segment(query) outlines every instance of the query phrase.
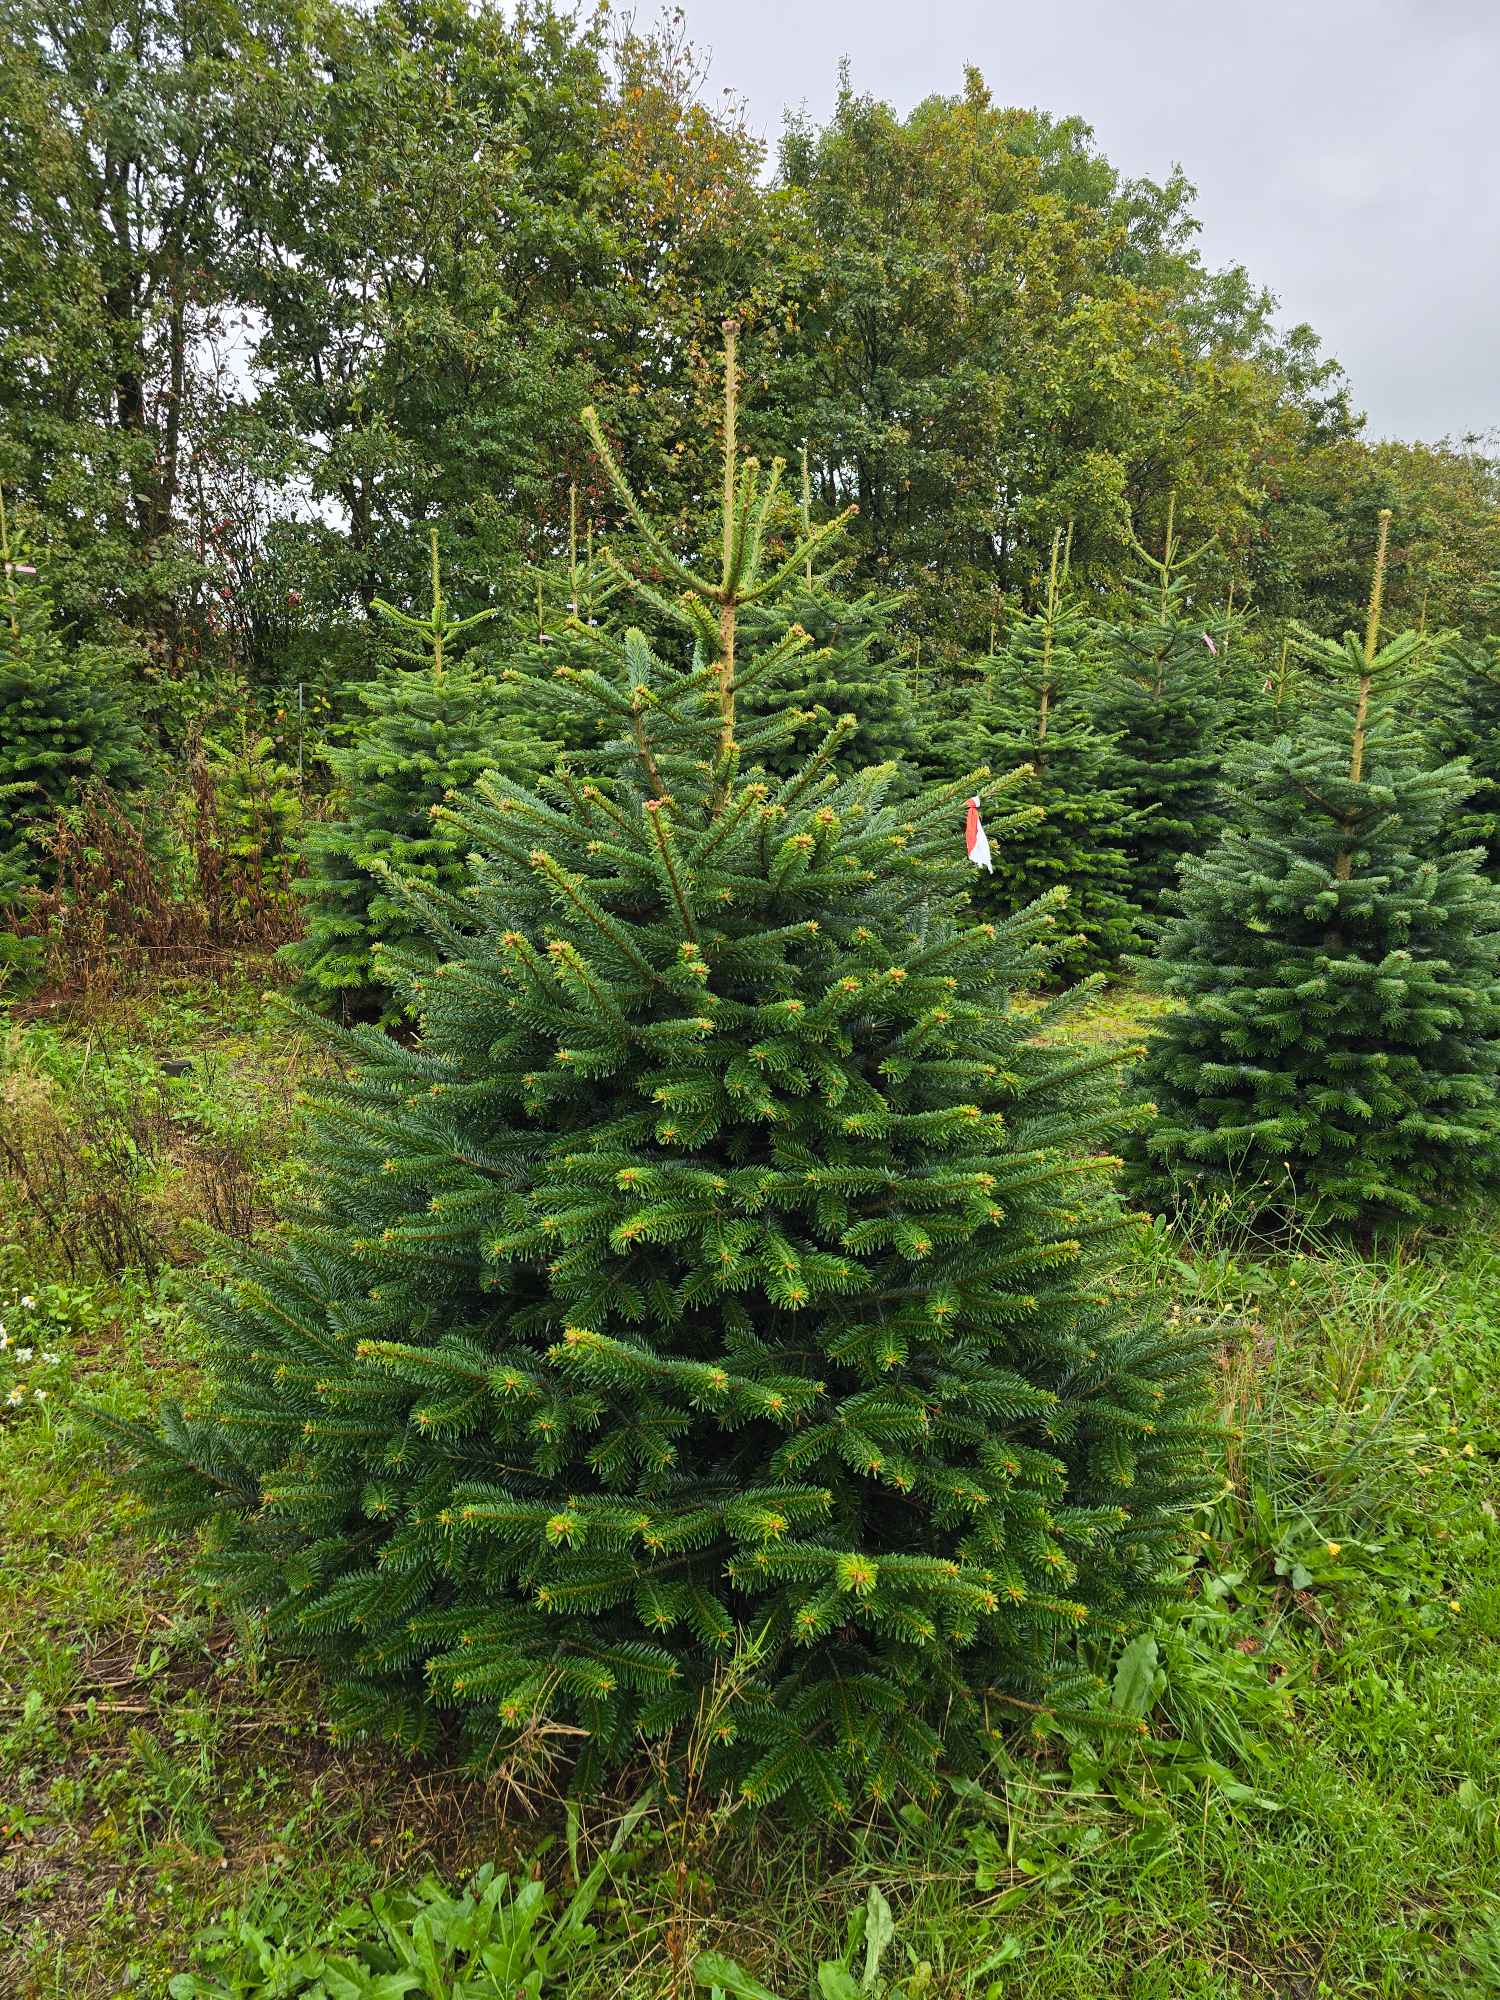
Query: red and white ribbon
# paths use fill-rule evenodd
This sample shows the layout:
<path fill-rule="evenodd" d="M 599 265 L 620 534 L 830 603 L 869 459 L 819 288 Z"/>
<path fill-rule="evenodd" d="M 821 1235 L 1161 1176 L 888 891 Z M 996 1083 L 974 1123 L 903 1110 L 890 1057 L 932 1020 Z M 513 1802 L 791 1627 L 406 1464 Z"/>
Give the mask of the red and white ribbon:
<path fill-rule="evenodd" d="M 972 795 L 967 802 L 966 847 L 969 860 L 977 868 L 993 873 L 990 844 L 979 814 L 979 799 Z"/>

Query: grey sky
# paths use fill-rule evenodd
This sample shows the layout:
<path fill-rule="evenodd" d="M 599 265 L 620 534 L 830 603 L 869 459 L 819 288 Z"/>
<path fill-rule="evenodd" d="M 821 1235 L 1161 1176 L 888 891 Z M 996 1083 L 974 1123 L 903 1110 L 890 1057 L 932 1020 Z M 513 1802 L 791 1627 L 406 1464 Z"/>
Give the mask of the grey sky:
<path fill-rule="evenodd" d="M 850 56 L 854 85 L 907 110 L 929 93 L 958 91 L 965 62 L 977 63 L 997 100 L 1085 117 L 1110 160 L 1126 173 L 1163 177 L 1177 160 L 1197 187 L 1203 255 L 1214 264 L 1238 261 L 1279 296 L 1286 321 L 1308 320 L 1346 367 L 1373 436 L 1436 437 L 1500 426 L 1500 0 L 1262 0 L 1262 4 L 1173 4 L 1173 0 L 1057 0 L 1024 6 L 999 0 L 685 0 L 690 35 L 713 59 L 709 93 L 729 84 L 747 97 L 753 120 L 774 146 L 788 102 L 824 117 L 833 102 L 839 57 Z"/>

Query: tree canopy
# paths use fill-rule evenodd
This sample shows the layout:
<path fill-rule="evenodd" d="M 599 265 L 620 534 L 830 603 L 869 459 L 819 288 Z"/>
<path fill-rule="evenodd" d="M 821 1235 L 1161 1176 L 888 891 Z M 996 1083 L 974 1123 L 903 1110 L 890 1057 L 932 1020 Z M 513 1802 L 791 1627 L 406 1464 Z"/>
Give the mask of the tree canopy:
<path fill-rule="evenodd" d="M 650 32 L 531 0 L 505 12 L 444 0 L 216 0 L 187 9 L 179 0 L 7 0 L 0 12 L 0 184 L 9 224 L 0 248 L 0 479 L 63 615 L 91 639 L 123 626 L 146 642 L 142 672 L 183 681 L 228 662 L 262 693 L 359 672 L 370 603 L 417 601 L 431 524 L 441 520 L 456 608 L 475 609 L 563 550 L 573 484 L 589 521 L 618 529 L 617 508 L 573 413 L 592 399 L 636 489 L 684 550 L 700 539 L 713 491 L 711 372 L 719 320 L 735 312 L 756 402 L 746 441 L 792 460 L 806 442 L 820 510 L 857 503 L 850 588 L 902 593 L 902 631 L 936 672 L 981 652 L 996 613 L 1039 607 L 1052 533 L 1072 522 L 1075 573 L 1107 598 L 1128 570 L 1132 537 L 1157 543 L 1171 494 L 1188 540 L 1212 542 L 1201 588 L 1332 634 L 1357 619 L 1363 554 L 1380 507 L 1396 508 L 1391 594 L 1404 614 L 1482 637 L 1497 547 L 1495 462 L 1484 442 L 1367 444 L 1339 365 L 1243 269 L 1210 270 L 1196 247 L 1195 191 L 1179 171 L 1160 183 L 1121 175 L 1079 118 L 1005 106 L 976 71 L 903 116 L 844 80 L 828 122 L 790 121 L 772 173 L 733 93 L 713 94 L 679 16 Z"/>

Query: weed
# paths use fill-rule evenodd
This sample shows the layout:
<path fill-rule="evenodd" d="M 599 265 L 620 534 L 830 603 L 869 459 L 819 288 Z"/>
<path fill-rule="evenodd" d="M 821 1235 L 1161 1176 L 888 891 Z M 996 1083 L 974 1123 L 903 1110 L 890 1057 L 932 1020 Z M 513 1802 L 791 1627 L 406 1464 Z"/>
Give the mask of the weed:
<path fill-rule="evenodd" d="M 395 2000 L 412 1993 L 429 2000 L 536 2000 L 577 1990 L 581 1961 L 586 1960 L 598 1936 L 589 1920 L 608 1865 L 602 1860 L 559 1909 L 539 1879 L 516 1883 L 486 1864 L 467 1888 L 455 1895 L 429 1874 L 415 1888 L 378 1891 L 367 1903 L 342 1910 L 310 1939 L 289 1933 L 275 1911 L 255 1922 L 240 1914 L 200 1939 L 196 1954 L 204 1971 L 179 1973 L 168 1984 L 172 2000 Z"/>

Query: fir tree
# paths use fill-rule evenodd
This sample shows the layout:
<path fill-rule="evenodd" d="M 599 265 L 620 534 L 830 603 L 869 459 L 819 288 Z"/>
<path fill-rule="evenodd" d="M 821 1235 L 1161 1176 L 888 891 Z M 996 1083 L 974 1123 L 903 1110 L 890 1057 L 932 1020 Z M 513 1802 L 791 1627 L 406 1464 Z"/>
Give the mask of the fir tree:
<path fill-rule="evenodd" d="M 983 912 L 1009 916 L 1060 885 L 1068 893 L 1064 920 L 1071 934 L 1058 953 L 1057 970 L 1072 976 L 1114 966 L 1138 941 L 1127 842 L 1133 829 L 1129 799 L 1109 782 L 1114 748 L 1089 720 L 1091 622 L 1066 592 L 1066 556 L 1060 531 L 1053 540 L 1043 607 L 1012 622 L 1001 653 L 991 655 L 966 718 L 957 728 L 956 764 L 980 759 L 1001 770 L 1024 764 L 1029 774 L 1015 801 L 1036 811 L 1022 816 L 996 850 L 994 874 L 978 878 L 975 903 Z"/>
<path fill-rule="evenodd" d="M 752 662 L 761 647 L 779 646 L 790 622 L 808 633 L 812 647 L 801 655 L 794 698 L 809 711 L 807 718 L 767 760 L 768 766 L 779 777 L 793 774 L 838 716 L 854 715 L 857 725 L 843 739 L 838 753 L 841 768 L 855 770 L 880 761 L 897 763 L 904 786 L 914 783 L 923 752 L 922 736 L 896 633 L 896 622 L 903 600 L 902 593 L 870 589 L 853 596 L 843 581 L 844 562 L 819 572 L 810 556 L 776 597 L 747 607 L 740 643 L 743 655 Z M 813 530 L 807 451 L 802 452 L 801 532 L 805 545 Z M 758 713 L 768 698 L 757 683 L 746 700 Z"/>
<path fill-rule="evenodd" d="M 600 664 L 608 660 L 607 635 L 618 637 L 620 599 L 628 587 L 628 575 L 595 548 L 592 522 L 580 529 L 577 485 L 570 488 L 570 525 L 567 561 L 532 566 L 518 604 L 489 627 L 479 650 L 515 712 L 525 716 L 533 733 L 567 753 L 593 753 L 613 738 L 616 718 L 601 705 L 584 703 L 557 685 L 565 669 L 585 659 Z"/>
<path fill-rule="evenodd" d="M 101 645 L 70 643 L 58 626 L 50 594 L 10 537 L 3 498 L 0 494 L 0 829 L 0 903 L 18 901 L 38 882 L 42 856 L 32 836 L 88 783 L 96 781 L 124 791 L 145 783 L 150 762 L 129 692 L 126 654 Z"/>
<path fill-rule="evenodd" d="M 745 717 L 739 627 L 746 605 L 773 600 L 806 557 L 768 560 L 763 528 L 781 470 L 736 460 L 733 331 L 728 334 L 722 562 L 700 575 L 653 536 L 595 424 L 595 444 L 700 640 L 675 666 L 628 630 L 612 672 L 574 668 L 577 697 L 612 709 L 622 734 L 601 778 L 561 768 L 531 788 L 493 774 L 442 815 L 476 857 L 472 897 L 417 891 L 443 955 L 409 990 L 422 1024 L 415 1047 L 366 1029 L 327 1032 L 357 1066 L 326 1088 L 308 1212 L 276 1248 L 247 1254 L 207 1313 L 214 1392 L 201 1419 L 169 1415 L 159 1436 L 112 1425 L 140 1455 L 138 1482 L 168 1515 L 213 1524 L 209 1573 L 331 1669 L 342 1724 L 430 1742 L 438 1711 L 461 1710 L 484 1757 L 561 1737 L 591 1774 L 663 1738 L 670 1756 L 693 1738 L 715 1783 L 840 1817 L 860 1798 L 929 1791 L 941 1743 L 973 1763 L 1009 1697 L 1054 1699 L 1070 1684 L 1069 1637 L 1126 1631 L 1155 1605 L 1200 1465 L 1199 1358 L 1121 1286 L 1122 1213 L 1104 1145 L 1120 1117 L 1106 1056 L 1060 1047 L 1049 1031 L 1071 1003 L 1019 1017 L 1008 996 L 1047 951 L 1047 909 L 995 926 L 967 914 L 961 803 L 983 772 L 894 804 L 890 766 L 838 775 L 842 721 L 791 779 L 764 775 L 792 720 Z"/>
<path fill-rule="evenodd" d="M 1378 644 L 1388 514 L 1384 514 L 1365 640 L 1349 634 L 1342 647 L 1305 635 L 1323 673 L 1343 669 L 1342 685 L 1307 708 L 1294 732 L 1240 753 L 1232 767 L 1233 824 L 1213 853 L 1184 862 L 1179 914 L 1167 924 L 1149 982 L 1185 1004 L 1154 1037 L 1142 1077 L 1160 1112 L 1144 1143 L 1148 1170 L 1161 1197 L 1182 1192 L 1231 1197 L 1251 1213 L 1368 1228 L 1427 1214 L 1497 1180 L 1500 1160 L 1500 890 L 1479 872 L 1479 852 L 1454 848 L 1453 822 L 1472 784 L 1462 764 L 1437 764 L 1399 709 L 1398 677 L 1420 646 L 1412 631 Z"/>
<path fill-rule="evenodd" d="M 1420 710 L 1428 733 L 1440 755 L 1449 758 L 1464 756 L 1470 767 L 1473 785 L 1460 825 L 1454 831 L 1454 844 L 1482 846 L 1486 873 L 1500 877 L 1500 641 L 1492 637 L 1472 641 L 1446 634 L 1422 692 Z"/>
<path fill-rule="evenodd" d="M 1175 530 L 1175 494 L 1169 502 L 1163 555 L 1157 558 L 1134 537 L 1131 544 L 1143 572 L 1129 584 L 1136 615 L 1104 630 L 1110 683 L 1102 692 L 1095 719 L 1103 733 L 1116 739 L 1112 782 L 1124 793 L 1131 810 L 1132 894 L 1142 908 L 1151 912 L 1174 885 L 1182 856 L 1199 851 L 1218 833 L 1217 793 L 1223 750 L 1217 649 L 1226 629 L 1224 620 L 1195 618 L 1190 601 L 1191 572 L 1211 545 L 1184 552 Z"/>
<path fill-rule="evenodd" d="M 306 936 L 283 948 L 282 956 L 301 974 L 295 991 L 309 1005 L 335 1009 L 346 1019 L 398 1015 L 385 954 L 407 954 L 429 963 L 433 954 L 421 922 L 396 878 L 450 894 L 466 883 L 464 845 L 452 823 L 435 815 L 445 799 L 490 770 L 528 774 L 549 758 L 553 747 L 537 740 L 518 710 L 517 693 L 453 652 L 458 643 L 496 614 L 487 609 L 456 620 L 450 617 L 442 588 L 436 529 L 432 530 L 432 605 L 426 617 L 413 617 L 376 598 L 375 611 L 406 642 L 394 648 L 400 662 L 355 691 L 366 710 L 347 745 L 324 753 L 345 794 L 341 817 L 310 827 L 306 841 L 307 879 L 300 885 L 308 907 Z"/>

